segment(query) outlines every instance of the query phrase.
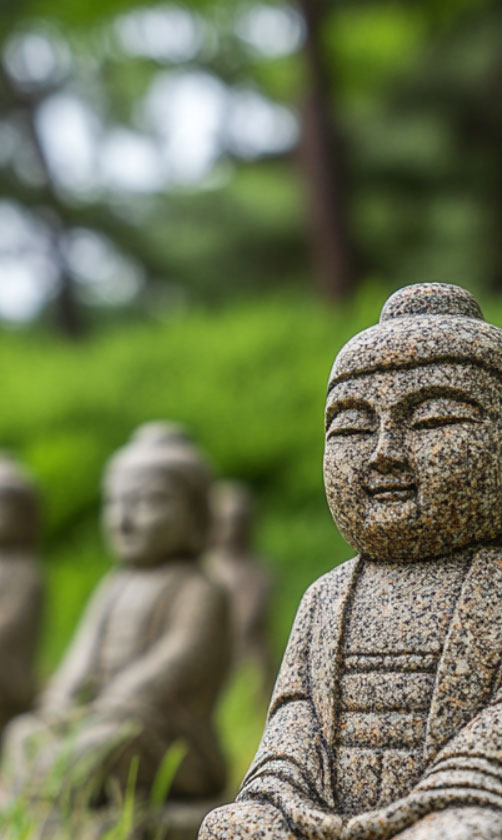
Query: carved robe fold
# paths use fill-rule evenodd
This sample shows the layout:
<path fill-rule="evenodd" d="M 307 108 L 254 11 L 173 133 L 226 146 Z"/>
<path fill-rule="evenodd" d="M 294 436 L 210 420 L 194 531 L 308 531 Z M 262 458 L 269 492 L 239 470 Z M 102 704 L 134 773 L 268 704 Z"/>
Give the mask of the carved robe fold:
<path fill-rule="evenodd" d="M 442 641 L 433 667 L 434 652 L 420 650 L 382 655 L 375 665 L 367 665 L 368 656 L 353 654 L 348 646 L 348 631 L 365 571 L 365 561 L 355 558 L 320 579 L 306 592 L 298 612 L 271 703 L 264 737 L 243 784 L 236 803 L 209 816 L 200 838 L 263 838 L 277 840 L 336 840 L 388 840 L 430 813 L 448 808 L 477 807 L 481 816 L 502 810 L 502 548 L 480 547 L 472 551 L 461 580 L 452 583 L 455 599 L 444 607 L 448 620 L 433 642 Z M 348 685 L 369 685 L 360 679 L 353 663 L 360 669 L 375 667 L 375 686 L 396 685 L 396 698 L 411 696 L 409 688 L 417 679 L 426 699 L 426 712 L 416 705 L 417 726 L 399 711 L 381 711 L 378 690 L 371 699 L 361 696 L 362 712 L 345 712 L 343 704 Z M 343 773 L 343 750 L 362 755 L 361 778 L 348 785 Z M 392 771 L 402 787 L 394 799 L 382 792 L 382 774 Z M 385 741 L 383 721 L 391 720 L 390 738 L 402 727 L 402 743 Z M 411 593 L 409 606 L 417 611 L 418 595 Z M 406 769 L 413 757 L 415 761 L 415 776 Z M 350 791 L 353 801 L 346 807 Z"/>
<path fill-rule="evenodd" d="M 12 723 L 3 749 L 12 767 L 13 787 L 30 777 L 38 796 L 61 751 L 61 744 L 73 733 L 72 747 L 76 757 L 96 754 L 97 773 L 112 775 L 127 785 L 132 757 L 139 757 L 136 790 L 149 791 L 165 754 L 175 740 L 181 739 L 188 749 L 170 792 L 180 796 L 210 796 L 224 788 L 225 764 L 213 722 L 213 712 L 230 659 L 227 605 L 224 593 L 209 580 L 194 561 L 174 561 L 151 569 L 118 568 L 108 575 L 94 593 L 63 662 L 46 689 L 36 714 L 22 716 Z M 29 752 L 30 742 L 39 737 L 40 745 L 34 761 Z"/>

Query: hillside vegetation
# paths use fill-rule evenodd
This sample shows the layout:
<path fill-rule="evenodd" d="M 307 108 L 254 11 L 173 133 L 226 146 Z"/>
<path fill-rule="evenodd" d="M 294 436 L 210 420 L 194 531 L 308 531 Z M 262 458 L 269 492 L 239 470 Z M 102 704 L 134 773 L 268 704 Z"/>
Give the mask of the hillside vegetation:
<path fill-rule="evenodd" d="M 27 463 L 43 491 L 45 512 L 43 560 L 48 582 L 48 600 L 40 666 L 42 679 L 57 665 L 89 593 L 110 562 L 99 528 L 100 480 L 103 466 L 114 449 L 123 444 L 136 426 L 149 419 L 169 418 L 184 422 L 211 457 L 216 475 L 241 478 L 251 485 L 258 499 L 257 547 L 270 564 L 277 583 L 272 622 L 273 644 L 280 657 L 300 595 L 312 580 L 351 555 L 332 523 L 322 488 L 323 407 L 327 377 L 335 353 L 353 333 L 375 322 L 388 290 L 370 286 L 353 303 L 331 310 L 313 299 L 297 296 L 286 299 L 273 296 L 230 306 L 217 313 L 200 310 L 170 320 L 165 316 L 149 323 L 123 325 L 96 335 L 90 342 L 72 347 L 47 334 L 1 334 L 0 361 L 3 388 L 0 438 L 3 446 Z M 247 675 L 238 678 L 223 707 L 222 724 L 239 773 L 247 762 L 259 732 L 263 710 L 254 713 Z M 502 323 L 502 303 L 488 300 L 484 312 L 496 323 Z"/>

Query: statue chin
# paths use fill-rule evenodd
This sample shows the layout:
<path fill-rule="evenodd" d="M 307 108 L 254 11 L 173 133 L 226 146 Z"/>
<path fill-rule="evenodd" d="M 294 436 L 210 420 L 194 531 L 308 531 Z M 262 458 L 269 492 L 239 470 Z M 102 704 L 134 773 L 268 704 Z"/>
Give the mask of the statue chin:
<path fill-rule="evenodd" d="M 360 555 L 368 559 L 385 562 L 400 562 L 409 563 L 430 560 L 447 556 L 471 546 L 490 543 L 497 539 L 497 535 L 493 534 L 477 539 L 472 539 L 467 536 L 463 539 L 459 538 L 455 539 L 451 538 L 442 540 L 432 533 L 428 535 L 418 532 L 413 542 L 403 542 L 402 535 L 398 529 L 372 529 L 367 531 L 359 532 L 356 538 L 349 534 L 341 532 L 348 544 Z M 502 534 L 498 538 L 502 543 Z"/>
<path fill-rule="evenodd" d="M 470 546 L 490 543 L 502 539 L 502 521 L 501 516 L 502 504 L 492 511 L 482 512 L 479 505 L 475 510 L 463 512 L 463 517 L 448 516 L 448 521 L 440 522 L 436 509 L 427 516 L 427 511 L 419 507 L 414 500 L 407 500 L 400 503 L 383 505 L 378 509 L 367 510 L 362 518 L 355 517 L 352 510 L 350 519 L 332 508 L 333 518 L 343 538 L 359 554 L 370 559 L 392 562 L 411 562 L 445 556 Z M 455 521 L 455 527 L 451 528 L 451 521 Z"/>

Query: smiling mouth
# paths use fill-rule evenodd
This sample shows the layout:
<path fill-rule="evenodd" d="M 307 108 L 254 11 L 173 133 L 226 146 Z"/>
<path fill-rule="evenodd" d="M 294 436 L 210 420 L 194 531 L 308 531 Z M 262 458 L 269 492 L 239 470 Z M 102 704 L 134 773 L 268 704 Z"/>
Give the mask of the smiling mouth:
<path fill-rule="evenodd" d="M 383 484 L 384 483 L 365 488 L 369 496 L 379 501 L 403 501 L 412 498 L 416 493 L 416 485 L 412 483 L 400 484 L 395 483 Z"/>

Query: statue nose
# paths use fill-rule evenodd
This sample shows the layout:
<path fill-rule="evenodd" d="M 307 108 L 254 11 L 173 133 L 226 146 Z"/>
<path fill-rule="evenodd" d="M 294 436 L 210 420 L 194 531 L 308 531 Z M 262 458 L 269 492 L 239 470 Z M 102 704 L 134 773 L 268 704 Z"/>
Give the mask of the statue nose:
<path fill-rule="evenodd" d="M 368 462 L 369 466 L 382 474 L 388 474 L 394 472 L 400 472 L 405 469 L 409 468 L 408 461 L 404 447 L 402 434 L 398 426 L 392 423 L 382 422 L 379 433 L 377 444 Z"/>
<path fill-rule="evenodd" d="M 116 507 L 115 518 L 116 526 L 122 531 L 126 532 L 130 530 L 132 525 L 131 508 L 130 504 L 122 503 Z"/>

